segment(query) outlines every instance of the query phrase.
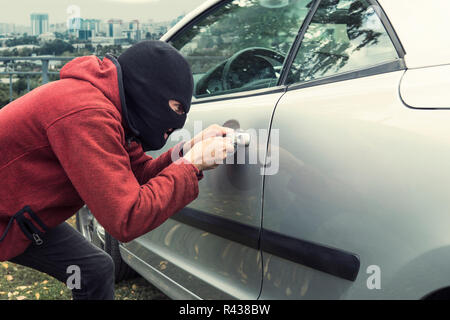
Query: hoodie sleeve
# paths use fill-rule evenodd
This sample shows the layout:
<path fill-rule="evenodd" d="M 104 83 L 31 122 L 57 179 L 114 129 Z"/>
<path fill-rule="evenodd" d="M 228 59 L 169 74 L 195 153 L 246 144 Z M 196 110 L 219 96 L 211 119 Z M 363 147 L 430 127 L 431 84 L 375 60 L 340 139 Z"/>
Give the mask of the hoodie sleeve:
<path fill-rule="evenodd" d="M 104 109 L 87 109 L 67 116 L 56 121 L 47 128 L 47 133 L 50 145 L 71 182 L 82 199 L 102 226 L 115 238 L 122 242 L 128 242 L 146 233 L 160 225 L 170 217 L 197 198 L 199 190 L 198 185 L 197 169 L 191 164 L 180 159 L 170 164 L 141 186 L 133 173 L 128 153 L 123 144 L 124 140 L 123 129 L 119 120 L 111 111 Z"/>
<path fill-rule="evenodd" d="M 165 168 L 171 164 L 172 164 L 173 160 L 177 161 L 180 157 L 178 156 L 185 142 L 181 142 L 159 157 L 155 159 L 145 154 L 140 144 L 133 142 L 129 143 L 131 144 L 126 144 L 126 149 L 129 155 L 132 169 L 140 184 L 145 184 L 149 180 L 154 177 Z M 199 170 L 197 174 L 200 174 Z"/>

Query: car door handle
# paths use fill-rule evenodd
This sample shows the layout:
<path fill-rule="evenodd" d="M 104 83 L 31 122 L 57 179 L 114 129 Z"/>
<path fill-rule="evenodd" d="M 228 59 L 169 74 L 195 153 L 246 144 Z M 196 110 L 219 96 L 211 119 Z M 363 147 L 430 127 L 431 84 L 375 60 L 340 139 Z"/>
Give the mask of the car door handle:
<path fill-rule="evenodd" d="M 235 146 L 239 146 L 248 147 L 250 144 L 251 139 L 251 135 L 248 133 L 240 131 L 235 131 L 235 132 L 232 136 L 233 144 L 234 142 Z"/>

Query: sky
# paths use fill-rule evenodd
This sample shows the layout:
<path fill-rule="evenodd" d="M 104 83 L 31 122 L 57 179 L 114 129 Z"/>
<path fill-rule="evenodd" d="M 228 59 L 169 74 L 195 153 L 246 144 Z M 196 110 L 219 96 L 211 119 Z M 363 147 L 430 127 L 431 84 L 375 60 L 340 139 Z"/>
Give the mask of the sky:
<path fill-rule="evenodd" d="M 142 22 L 146 22 L 150 19 L 157 21 L 167 21 L 189 12 L 202 4 L 206 0 L 0 0 L 1 4 L 0 17 L 0 23 L 14 23 L 18 25 L 30 26 L 30 13 L 49 13 L 49 24 L 66 22 L 70 14 L 67 12 L 69 8 L 75 6 L 80 8 L 80 12 L 81 18 L 94 18 L 104 20 L 108 20 L 112 18 L 127 20 L 132 20 L 137 19 Z"/>

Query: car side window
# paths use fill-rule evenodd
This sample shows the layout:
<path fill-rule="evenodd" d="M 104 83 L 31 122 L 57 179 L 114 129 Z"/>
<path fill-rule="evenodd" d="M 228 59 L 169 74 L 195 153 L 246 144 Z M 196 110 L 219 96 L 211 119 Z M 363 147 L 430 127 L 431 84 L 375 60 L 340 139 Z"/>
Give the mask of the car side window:
<path fill-rule="evenodd" d="M 377 8 L 370 5 L 369 1 L 363 0 L 322 0 L 307 30 L 287 79 L 289 84 L 309 81 L 347 72 L 366 68 L 398 59 L 398 54 L 377 13 Z"/>
<path fill-rule="evenodd" d="M 202 18 L 192 26 L 175 36 L 171 43 L 189 62 L 193 72 L 195 83 L 194 97 L 198 98 L 270 87 L 277 85 L 286 57 L 314 1 L 310 0 L 235 0 L 229 2 L 210 14 Z"/>

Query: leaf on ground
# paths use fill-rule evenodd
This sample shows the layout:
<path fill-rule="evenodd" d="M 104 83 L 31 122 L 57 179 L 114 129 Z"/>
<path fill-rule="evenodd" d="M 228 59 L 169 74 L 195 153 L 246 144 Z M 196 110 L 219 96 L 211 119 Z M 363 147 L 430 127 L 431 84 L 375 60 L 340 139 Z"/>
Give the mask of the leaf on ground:
<path fill-rule="evenodd" d="M 45 280 L 40 283 L 42 284 L 47 284 L 48 282 L 48 280 Z"/>
<path fill-rule="evenodd" d="M 12 281 L 14 279 L 13 276 L 9 275 L 6 275 L 5 277 L 7 281 Z"/>
<path fill-rule="evenodd" d="M 135 284 L 133 284 L 132 287 L 133 290 L 136 290 L 137 289 L 137 285 Z"/>
<path fill-rule="evenodd" d="M 29 287 L 27 286 L 20 286 L 16 287 L 16 291 L 17 290 L 21 291 L 26 289 Z"/>
<path fill-rule="evenodd" d="M 7 263 L 3 262 L 2 265 L 5 269 L 9 269 L 7 268 L 9 267 Z"/>
<path fill-rule="evenodd" d="M 19 296 L 15 298 L 18 300 L 23 300 L 27 298 L 24 296 Z"/>
<path fill-rule="evenodd" d="M 40 294 L 38 293 L 36 293 L 35 296 L 38 301 L 40 298 Z"/>
<path fill-rule="evenodd" d="M 161 271 L 162 269 L 162 271 L 166 269 L 167 267 L 168 262 L 166 261 L 161 261 L 159 265 L 160 269 Z"/>

